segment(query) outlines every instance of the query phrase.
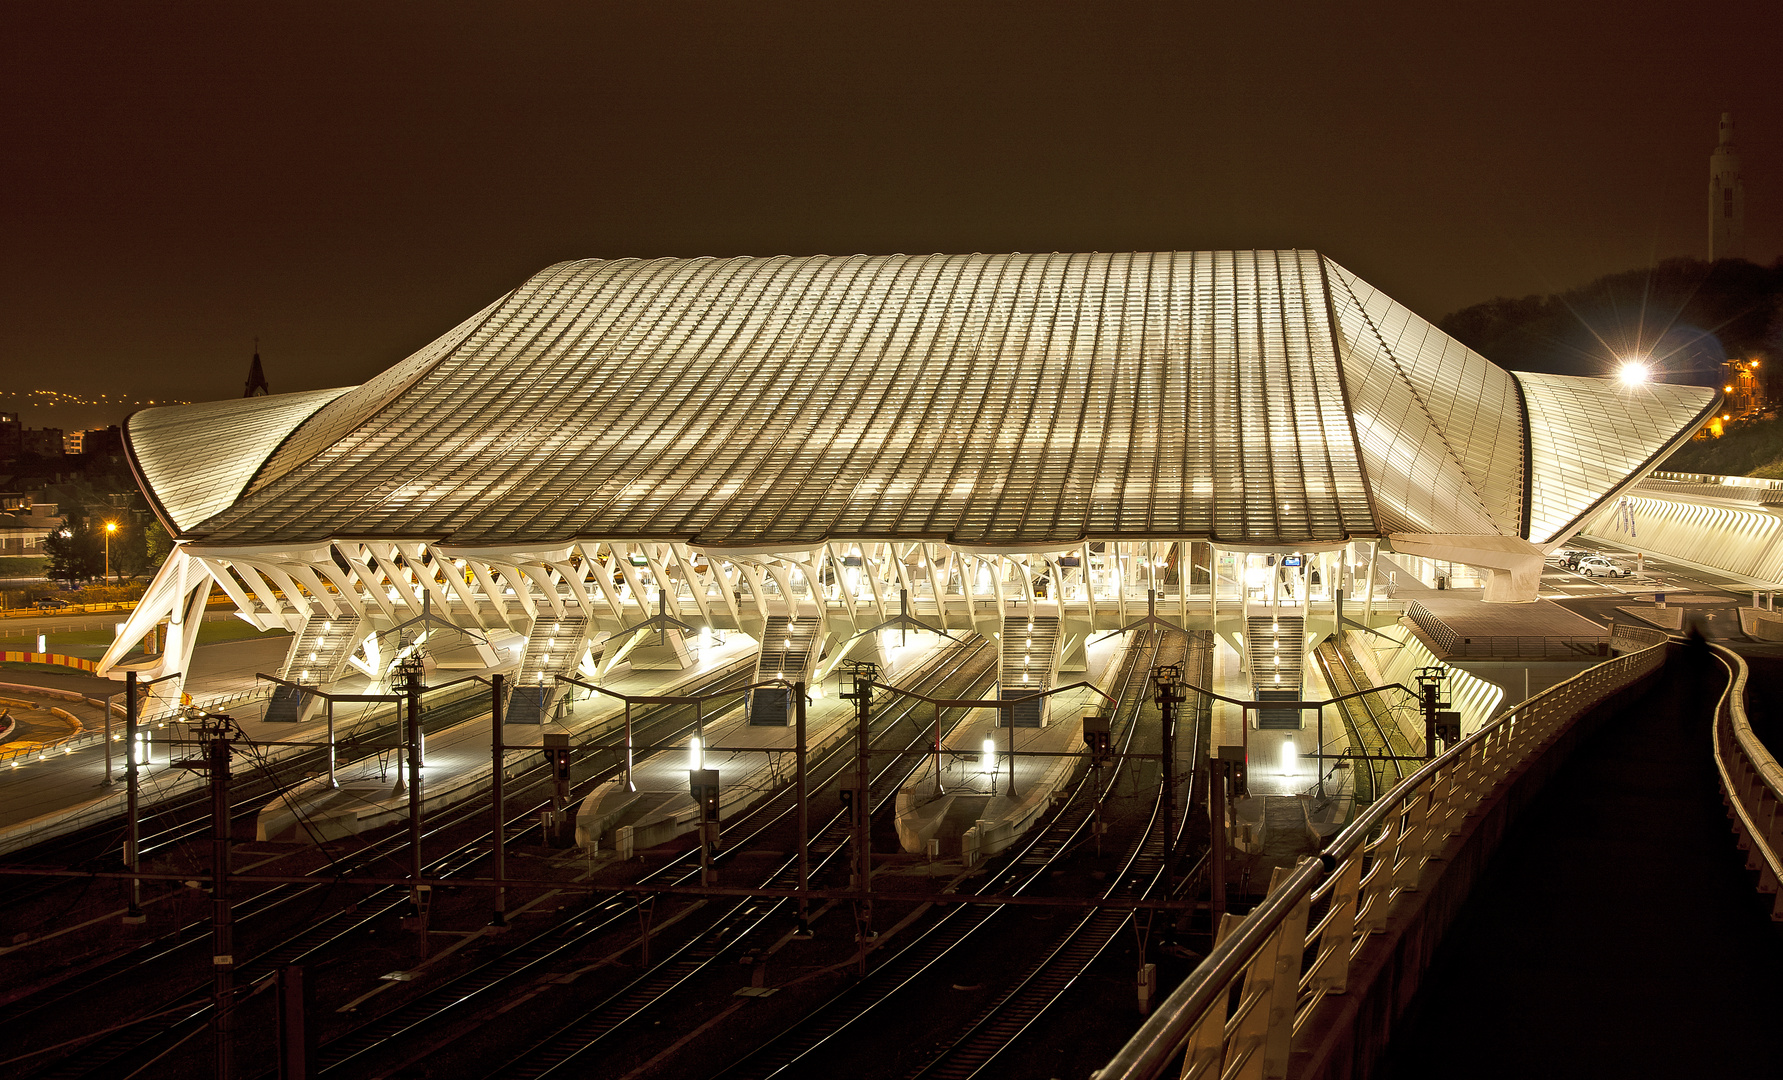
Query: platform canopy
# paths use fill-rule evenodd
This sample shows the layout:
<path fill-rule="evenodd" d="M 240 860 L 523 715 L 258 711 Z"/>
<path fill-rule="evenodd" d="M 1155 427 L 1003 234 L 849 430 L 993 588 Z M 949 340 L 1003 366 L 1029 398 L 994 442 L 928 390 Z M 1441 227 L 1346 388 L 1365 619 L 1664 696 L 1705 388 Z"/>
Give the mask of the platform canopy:
<path fill-rule="evenodd" d="M 361 387 L 144 410 L 126 424 L 128 455 L 171 533 L 199 548 L 395 538 L 471 548 L 607 540 L 675 541 L 722 550 L 778 552 L 841 540 L 932 540 L 991 550 L 1044 550 L 1088 539 L 1197 539 L 1248 547 L 1330 544 L 1402 534 L 1515 537 L 1535 546 L 1559 541 L 1690 435 L 1717 402 L 1709 389 L 1505 372 L 1329 259 L 1311 251 L 1196 252 L 587 260 L 553 266 Z"/>

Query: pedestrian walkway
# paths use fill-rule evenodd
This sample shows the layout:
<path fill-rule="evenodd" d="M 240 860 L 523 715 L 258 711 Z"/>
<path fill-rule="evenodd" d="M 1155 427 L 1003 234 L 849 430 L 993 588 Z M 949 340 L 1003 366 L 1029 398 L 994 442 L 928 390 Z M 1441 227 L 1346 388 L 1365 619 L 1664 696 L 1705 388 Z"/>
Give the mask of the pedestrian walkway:
<path fill-rule="evenodd" d="M 1771 898 L 1757 893 L 1728 825 L 1710 752 L 1710 714 L 1724 681 L 1705 656 L 1674 656 L 1651 695 L 1620 708 L 1581 744 L 1513 828 L 1442 941 L 1417 999 L 1391 1044 L 1381 1076 L 1400 1078 L 1607 1077 L 1750 1077 L 1779 1075 L 1783 1059 L 1783 931 L 1767 917 Z"/>

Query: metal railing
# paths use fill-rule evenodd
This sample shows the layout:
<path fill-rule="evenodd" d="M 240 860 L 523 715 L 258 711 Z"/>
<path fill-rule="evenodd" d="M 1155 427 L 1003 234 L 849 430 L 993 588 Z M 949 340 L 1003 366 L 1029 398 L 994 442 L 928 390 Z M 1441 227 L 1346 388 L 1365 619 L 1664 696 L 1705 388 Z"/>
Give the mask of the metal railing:
<path fill-rule="evenodd" d="M 46 761 L 57 755 L 69 754 L 88 746 L 103 743 L 106 732 L 104 727 L 84 727 L 63 738 L 50 742 L 0 751 L 0 765 L 15 767 L 31 760 Z M 225 707 L 270 696 L 271 688 L 263 686 L 233 694 L 194 701 L 193 708 L 214 712 Z M 140 727 L 156 727 L 185 715 L 185 708 L 179 707 L 151 716 L 142 716 L 138 722 Z M 122 740 L 122 723 L 114 725 L 114 741 Z"/>
<path fill-rule="evenodd" d="M 1730 672 L 1729 684 L 1718 703 L 1713 738 L 1713 749 L 1725 801 L 1740 848 L 1746 852 L 1746 867 L 1757 872 L 1757 890 L 1773 895 L 1772 919 L 1783 921 L 1783 862 L 1783 782 L 1783 768 L 1752 730 L 1746 713 L 1745 700 L 1748 667 L 1737 653 L 1715 644 L 1713 650 Z"/>
<path fill-rule="evenodd" d="M 1462 637 L 1446 650 L 1446 656 L 1451 658 L 1576 660 L 1609 656 L 1609 638 L 1605 636 L 1586 636 L 1494 635 Z"/>
<path fill-rule="evenodd" d="M 1449 625 L 1423 605 L 1415 600 L 1406 599 L 1405 604 L 1405 615 L 1415 623 L 1430 639 L 1440 653 L 1449 654 L 1456 646 L 1460 637 Z"/>
<path fill-rule="evenodd" d="M 1291 1038 L 1313 1017 L 1327 996 L 1346 992 L 1351 964 L 1374 935 L 1387 930 L 1390 905 L 1400 892 L 1417 890 L 1421 871 L 1500 783 L 1514 776 L 1576 718 L 1663 663 L 1662 641 L 1597 665 L 1528 699 L 1425 765 L 1373 803 L 1316 858 L 1274 872 L 1267 898 L 1244 918 L 1228 915 L 1216 931 L 1216 946 L 1098 1075 L 1098 1080 L 1144 1080 L 1162 1075 L 1181 1054 L 1183 1080 L 1285 1077 Z"/>

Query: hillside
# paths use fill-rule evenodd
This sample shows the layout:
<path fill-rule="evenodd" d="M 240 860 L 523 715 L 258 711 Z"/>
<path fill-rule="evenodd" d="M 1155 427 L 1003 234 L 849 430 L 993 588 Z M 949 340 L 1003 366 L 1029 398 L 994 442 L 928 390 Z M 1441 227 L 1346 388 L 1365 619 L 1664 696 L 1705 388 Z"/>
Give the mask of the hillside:
<path fill-rule="evenodd" d="M 1661 466 L 1662 470 L 1776 478 L 1783 478 L 1783 420 L 1758 420 L 1729 428 L 1722 437 L 1692 441 L 1681 448 Z"/>
<path fill-rule="evenodd" d="M 1451 313 L 1438 323 L 1441 330 L 1499 364 L 1514 370 L 1597 376 L 1611 374 L 1627 357 L 1649 356 L 1667 381 L 1713 386 L 1720 379 L 1720 362 L 1731 357 L 1764 357 L 1773 371 L 1783 357 L 1783 261 L 1768 267 L 1741 260 L 1705 261 L 1681 258 L 1664 260 L 1655 266 L 1608 275 L 1583 286 L 1553 295 L 1495 299 Z M 1774 399 L 1783 388 L 1783 381 L 1769 386 Z"/>

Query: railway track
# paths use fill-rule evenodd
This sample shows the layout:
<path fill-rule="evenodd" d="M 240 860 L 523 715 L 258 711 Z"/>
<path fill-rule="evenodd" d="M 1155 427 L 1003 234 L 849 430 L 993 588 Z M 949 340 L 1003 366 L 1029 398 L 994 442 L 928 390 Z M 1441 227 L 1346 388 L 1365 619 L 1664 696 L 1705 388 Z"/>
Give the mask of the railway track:
<path fill-rule="evenodd" d="M 32 1076 L 48 1078 L 125 1075 L 115 1070 L 126 1054 L 138 1073 L 205 1026 L 210 1015 L 209 980 L 194 980 L 189 990 L 159 997 L 164 1013 L 170 1000 L 172 1013 L 103 1034 L 76 1051 L 37 1067 Z M 88 968 L 14 1006 L 0 1022 L 0 1039 L 76 996 L 86 1000 L 104 993 L 112 980 L 139 978 L 148 965 L 170 962 L 210 940 L 209 918 L 191 920 L 139 948 Z M 379 888 L 348 910 L 336 912 L 256 948 L 236 970 L 242 986 L 259 988 L 282 966 L 308 959 L 408 907 L 407 889 L 399 885 Z M 331 862 L 332 876 L 312 884 L 276 884 L 237 903 L 235 918 L 238 932 L 350 880 L 353 873 L 399 854 L 408 844 L 407 836 L 398 830 Z M 489 814 L 487 803 L 472 799 L 432 816 L 422 840 L 436 840 L 469 826 L 476 834 L 422 865 L 424 876 L 450 876 L 472 871 L 492 850 L 492 835 L 485 828 Z M 634 719 L 642 737 L 669 742 L 693 729 L 693 710 L 661 707 Z M 524 767 L 510 779 L 511 791 L 520 792 L 545 780 L 549 768 L 540 762 Z M 522 812 L 507 816 L 506 828 L 524 831 L 537 825 L 537 811 L 548 803 L 527 801 Z M 748 670 L 725 669 L 703 691 L 720 690 L 747 682 Z M 585 793 L 613 772 L 609 769 L 581 780 L 577 786 Z"/>
<path fill-rule="evenodd" d="M 590 1075 L 583 1069 L 592 1053 L 664 1005 L 674 992 L 736 948 L 777 914 L 786 913 L 795 901 L 751 899 L 727 906 L 695 937 L 572 1021 L 488 1075 L 511 1078 Z M 915 723 L 912 731 L 870 778 L 869 791 L 871 812 L 876 814 L 891 806 L 903 781 L 916 770 L 931 734 L 926 723 Z M 943 662 L 943 669 L 918 681 L 917 689 L 932 694 L 973 663 L 967 694 L 994 681 L 993 646 L 981 638 Z M 849 848 L 849 812 L 840 809 L 814 828 L 807 848 L 814 886 Z M 750 841 L 785 823 L 797 806 L 785 790 L 752 811 Z M 916 701 L 904 698 L 895 709 L 880 712 L 881 741 L 906 720 L 922 720 Z M 757 880 L 762 888 L 793 888 L 799 860 L 795 852 Z M 835 747 L 815 768 L 833 776 L 851 771 L 853 748 L 845 743 Z M 744 849 L 747 842 L 728 849 L 727 856 Z"/>
<path fill-rule="evenodd" d="M 1076 919 L 1034 965 L 992 1005 L 981 1012 L 951 1045 L 909 1075 L 924 1080 L 961 1080 L 996 1074 L 1000 1056 L 1062 999 L 1077 979 L 1089 969 L 1137 916 L 1133 909 L 1095 908 Z M 1188 782 L 1182 784 L 1184 814 L 1170 828 L 1162 813 L 1163 801 L 1155 802 L 1139 841 L 1131 847 L 1121 869 L 1101 895 L 1106 900 L 1138 900 L 1162 895 L 1169 888 L 1168 863 L 1188 829 L 1188 808 L 1194 806 L 1196 765 L 1207 756 L 1198 715 L 1187 709 Z M 1211 635 L 1201 631 L 1187 638 L 1188 682 L 1204 686 L 1211 682 Z M 1174 662 L 1160 655 L 1158 663 Z"/>
<path fill-rule="evenodd" d="M 1006 908 L 994 905 L 959 905 L 950 908 L 926 930 L 858 982 L 721 1072 L 722 1080 L 753 1080 L 832 1071 L 819 1057 L 840 1044 L 885 1003 L 916 987 L 941 961 L 994 922 Z M 1086 770 L 1073 787 L 1061 810 L 1023 845 L 980 887 L 982 891 L 1019 895 L 1032 891 L 1061 859 L 1087 840 L 1097 807 L 1121 781 L 1129 759 L 1120 757 L 1099 786 L 1095 772 Z M 1141 728 L 1137 721 L 1148 687 L 1146 676 L 1155 663 L 1172 661 L 1158 635 L 1149 635 L 1146 643 L 1130 643 L 1120 679 L 1116 717 L 1119 753 L 1127 754 Z M 1152 838 L 1161 864 L 1166 841 L 1155 832 L 1155 810 L 1134 840 L 1137 847 Z"/>
<path fill-rule="evenodd" d="M 109 870 L 121 867 L 124 830 L 121 814 L 7 856 L 8 865 Z M 211 806 L 209 791 L 199 789 L 145 805 L 138 852 L 144 861 L 195 840 L 209 843 Z M 253 768 L 240 772 L 230 794 L 232 820 L 239 822 L 251 818 L 288 788 L 288 778 L 326 769 L 325 750 L 303 750 L 274 762 L 257 762 Z M 373 720 L 350 725 L 341 742 L 337 762 L 341 768 L 377 753 L 354 748 L 362 743 L 375 743 L 401 737 L 401 725 L 394 715 L 384 716 L 382 710 Z M 480 693 L 460 693 L 441 703 L 423 702 L 422 725 L 428 735 L 436 734 L 477 715 L 486 699 Z M 9 876 L 0 883 L 0 910 L 11 910 L 72 885 L 65 879 L 37 879 Z M 184 743 L 166 741 L 156 744 L 171 756 Z M 144 789 L 152 795 L 152 777 L 144 776 Z"/>

